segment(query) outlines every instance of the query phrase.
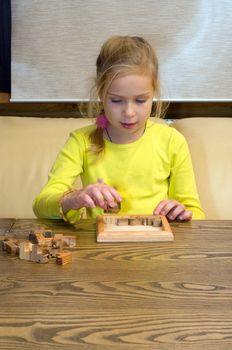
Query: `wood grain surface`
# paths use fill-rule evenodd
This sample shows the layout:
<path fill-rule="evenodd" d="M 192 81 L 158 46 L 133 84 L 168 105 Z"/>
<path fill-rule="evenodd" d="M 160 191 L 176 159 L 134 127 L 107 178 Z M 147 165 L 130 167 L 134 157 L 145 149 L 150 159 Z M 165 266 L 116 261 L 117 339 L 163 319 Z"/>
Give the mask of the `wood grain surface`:
<path fill-rule="evenodd" d="M 54 233 L 75 234 L 77 238 L 77 248 L 72 250 L 73 260 L 71 264 L 59 266 L 52 260 L 46 265 L 20 260 L 0 251 L 0 349 L 35 349 L 71 349 L 107 349 L 202 350 L 232 350 L 232 221 L 194 221 L 190 223 L 175 223 L 171 224 L 175 238 L 175 242 L 149 243 L 96 243 L 95 224 L 92 220 L 84 220 L 74 226 L 59 221 L 43 220 L 22 220 L 14 220 L 9 232 L 19 237 L 25 237 L 30 230 L 41 227 L 53 229 Z M 0 219 L 0 232 L 4 232 L 11 221 Z"/>
<path fill-rule="evenodd" d="M 2 235 L 6 234 L 11 231 L 12 228 L 16 220 L 14 219 L 0 219 L 0 235 Z"/>

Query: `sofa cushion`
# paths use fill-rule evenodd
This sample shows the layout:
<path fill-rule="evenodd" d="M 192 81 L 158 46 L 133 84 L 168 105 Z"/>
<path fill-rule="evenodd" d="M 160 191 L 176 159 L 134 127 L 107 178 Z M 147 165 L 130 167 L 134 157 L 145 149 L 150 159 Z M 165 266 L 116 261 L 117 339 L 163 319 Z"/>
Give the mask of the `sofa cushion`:
<path fill-rule="evenodd" d="M 232 195 L 232 188 L 231 184 L 232 172 L 232 118 L 187 118 L 185 119 L 175 120 L 172 125 L 186 137 L 190 149 L 199 193 L 202 205 L 208 219 L 232 219 L 231 201 Z"/>
<path fill-rule="evenodd" d="M 0 117 L 0 143 L 1 161 L 0 182 L 1 186 L 0 195 L 0 217 L 7 217 L 30 218 L 35 217 L 32 208 L 32 201 L 42 188 L 47 180 L 49 172 L 58 152 L 69 136 L 70 131 L 92 123 L 92 119 L 56 118 L 8 117 Z"/>

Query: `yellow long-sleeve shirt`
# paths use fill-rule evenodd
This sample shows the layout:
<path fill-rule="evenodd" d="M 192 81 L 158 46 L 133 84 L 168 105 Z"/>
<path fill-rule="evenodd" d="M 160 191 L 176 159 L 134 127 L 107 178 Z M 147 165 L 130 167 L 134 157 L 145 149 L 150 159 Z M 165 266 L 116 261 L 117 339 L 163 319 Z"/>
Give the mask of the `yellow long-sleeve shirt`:
<path fill-rule="evenodd" d="M 88 126 L 71 133 L 68 140 L 60 152 L 53 166 L 47 183 L 33 203 L 34 212 L 38 217 L 51 218 L 60 218 L 59 201 L 63 193 L 74 186 L 76 179 L 80 174 L 84 186 L 95 182 L 99 179 L 103 179 L 106 184 L 116 188 L 122 198 L 120 214 L 151 214 L 160 201 L 166 199 L 175 199 L 184 205 L 188 210 L 192 210 L 194 219 L 203 219 L 204 217 L 197 192 L 191 160 L 187 144 L 183 136 L 173 128 L 163 124 L 155 123 L 148 120 L 144 134 L 137 140 L 129 144 L 115 144 L 105 140 L 105 155 L 94 163 L 95 156 L 89 151 L 90 147 L 89 135 L 95 126 Z M 76 221 L 80 216 L 80 210 L 70 210 L 66 215 L 70 221 Z M 97 207 L 86 211 L 89 218 L 102 214 L 102 209 Z"/>

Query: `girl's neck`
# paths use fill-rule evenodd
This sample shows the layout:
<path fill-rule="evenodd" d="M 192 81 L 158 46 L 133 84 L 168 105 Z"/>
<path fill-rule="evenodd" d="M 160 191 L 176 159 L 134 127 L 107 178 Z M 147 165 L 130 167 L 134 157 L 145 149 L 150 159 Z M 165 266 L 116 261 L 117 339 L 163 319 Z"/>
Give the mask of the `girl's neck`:
<path fill-rule="evenodd" d="M 107 135 L 108 139 L 112 144 L 113 142 L 109 133 L 108 128 L 105 128 L 105 131 Z"/>
<path fill-rule="evenodd" d="M 105 130 L 105 136 L 111 143 L 120 144 L 128 144 L 136 141 L 144 134 L 146 127 L 146 123 L 144 127 L 144 128 L 139 130 L 135 133 L 124 133 L 118 134 L 114 133 L 113 129 L 109 128 L 111 127 L 109 125 Z"/>

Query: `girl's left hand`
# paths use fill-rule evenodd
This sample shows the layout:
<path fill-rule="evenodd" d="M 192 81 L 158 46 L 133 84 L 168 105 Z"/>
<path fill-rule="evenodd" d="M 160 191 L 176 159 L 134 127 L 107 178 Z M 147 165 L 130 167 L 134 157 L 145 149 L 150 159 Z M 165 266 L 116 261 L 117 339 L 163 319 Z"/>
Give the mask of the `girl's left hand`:
<path fill-rule="evenodd" d="M 192 218 L 192 212 L 185 209 L 185 207 L 180 203 L 175 200 L 162 200 L 155 209 L 153 213 L 155 215 L 163 215 L 167 217 L 169 221 L 175 221 L 173 220 L 184 221 L 190 221 Z"/>

